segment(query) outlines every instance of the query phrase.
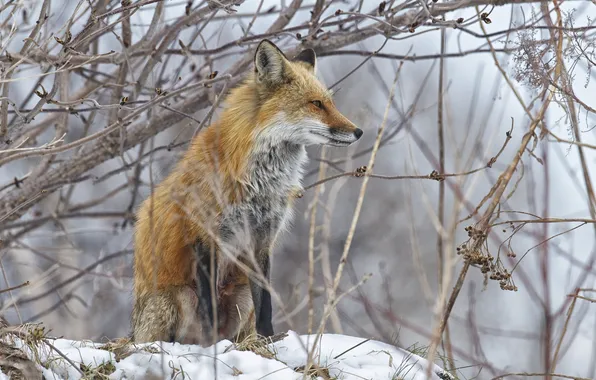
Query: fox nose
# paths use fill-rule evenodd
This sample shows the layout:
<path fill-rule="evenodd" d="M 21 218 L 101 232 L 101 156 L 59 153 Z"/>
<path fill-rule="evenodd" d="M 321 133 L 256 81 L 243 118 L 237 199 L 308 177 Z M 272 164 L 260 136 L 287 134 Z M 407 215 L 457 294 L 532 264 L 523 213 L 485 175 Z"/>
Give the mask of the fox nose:
<path fill-rule="evenodd" d="M 354 132 L 355 137 L 358 139 L 363 135 L 363 131 L 359 128 L 356 128 Z"/>

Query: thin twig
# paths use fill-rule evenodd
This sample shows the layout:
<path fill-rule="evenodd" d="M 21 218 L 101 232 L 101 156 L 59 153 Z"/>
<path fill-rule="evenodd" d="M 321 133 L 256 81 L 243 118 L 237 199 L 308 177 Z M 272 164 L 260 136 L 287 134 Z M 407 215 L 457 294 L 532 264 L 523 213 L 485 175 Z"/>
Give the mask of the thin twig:
<path fill-rule="evenodd" d="M 23 287 L 27 286 L 31 283 L 28 281 L 25 282 L 19 285 L 14 286 L 9 288 L 3 289 L 0 290 L 0 294 L 14 290 L 16 290 Z"/>

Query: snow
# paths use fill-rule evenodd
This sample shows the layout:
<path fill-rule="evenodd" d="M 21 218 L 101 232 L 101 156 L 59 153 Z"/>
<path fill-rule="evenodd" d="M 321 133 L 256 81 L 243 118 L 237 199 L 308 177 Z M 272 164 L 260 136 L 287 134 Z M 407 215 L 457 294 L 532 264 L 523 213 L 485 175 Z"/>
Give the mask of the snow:
<path fill-rule="evenodd" d="M 134 345 L 134 353 L 116 361 L 114 352 L 99 348 L 104 344 L 85 341 L 76 341 L 65 339 L 47 339 L 51 344 L 79 368 L 96 370 L 103 365 L 107 370 L 102 378 L 117 379 L 193 379 L 244 380 L 303 379 L 304 373 L 294 370 L 307 364 L 306 344 L 313 346 L 314 335 L 299 335 L 290 330 L 287 337 L 268 346 L 275 358 L 266 358 L 249 351 L 234 350 L 231 342 L 225 339 L 210 347 L 160 342 Z M 419 380 L 426 379 L 425 371 L 428 361 L 407 351 L 388 344 L 362 338 L 335 334 L 323 334 L 314 351 L 314 361 L 321 369 L 327 369 L 331 379 L 360 380 L 364 379 Z M 80 372 L 48 345 L 37 350 L 37 362 L 44 363 L 46 368 L 40 367 L 46 380 L 78 379 L 82 377 Z M 444 380 L 453 378 L 433 363 L 432 380 Z M 24 350 L 33 358 L 33 353 L 16 338 L 14 344 Z M 6 378 L 0 372 L 0 379 Z M 320 375 L 317 379 L 325 380 Z"/>

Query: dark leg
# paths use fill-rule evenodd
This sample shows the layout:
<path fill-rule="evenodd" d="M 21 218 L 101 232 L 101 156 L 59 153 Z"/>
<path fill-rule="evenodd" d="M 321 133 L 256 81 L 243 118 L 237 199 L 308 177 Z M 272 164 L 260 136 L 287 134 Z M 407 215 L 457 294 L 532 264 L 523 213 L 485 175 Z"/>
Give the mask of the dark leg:
<path fill-rule="evenodd" d="M 215 324 L 212 291 L 211 271 L 214 277 L 213 285 L 217 288 L 217 256 L 215 251 L 209 246 L 198 241 L 195 245 L 195 252 L 197 255 L 197 284 L 198 306 L 197 314 L 199 317 L 204 336 L 209 337 L 213 337 L 213 328 Z M 212 269 L 212 262 L 214 265 Z"/>
<path fill-rule="evenodd" d="M 270 292 L 265 288 L 260 286 L 254 279 L 250 279 L 250 285 L 255 311 L 256 332 L 260 335 L 267 337 L 274 335 L 272 324 L 272 308 Z M 270 259 L 268 251 L 261 251 L 257 260 L 258 264 L 268 285 L 270 282 Z"/>

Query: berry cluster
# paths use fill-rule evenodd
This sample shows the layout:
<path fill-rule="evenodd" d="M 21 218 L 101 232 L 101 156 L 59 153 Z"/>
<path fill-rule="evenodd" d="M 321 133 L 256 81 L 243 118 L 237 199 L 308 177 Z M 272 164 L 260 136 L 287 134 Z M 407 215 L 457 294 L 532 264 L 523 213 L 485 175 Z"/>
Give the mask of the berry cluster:
<path fill-rule="evenodd" d="M 366 165 L 359 167 L 354 171 L 353 175 L 356 177 L 362 177 L 366 174 L 368 169 Z"/>
<path fill-rule="evenodd" d="M 514 284 L 512 278 L 511 273 L 504 267 L 499 259 L 494 257 L 486 250 L 486 253 L 483 252 L 484 243 L 487 237 L 486 233 L 472 226 L 464 228 L 468 235 L 469 239 L 456 248 L 456 252 L 472 265 L 479 266 L 481 271 L 485 277 L 485 283 L 488 279 L 498 281 L 502 290 L 517 291 L 518 289 Z"/>

